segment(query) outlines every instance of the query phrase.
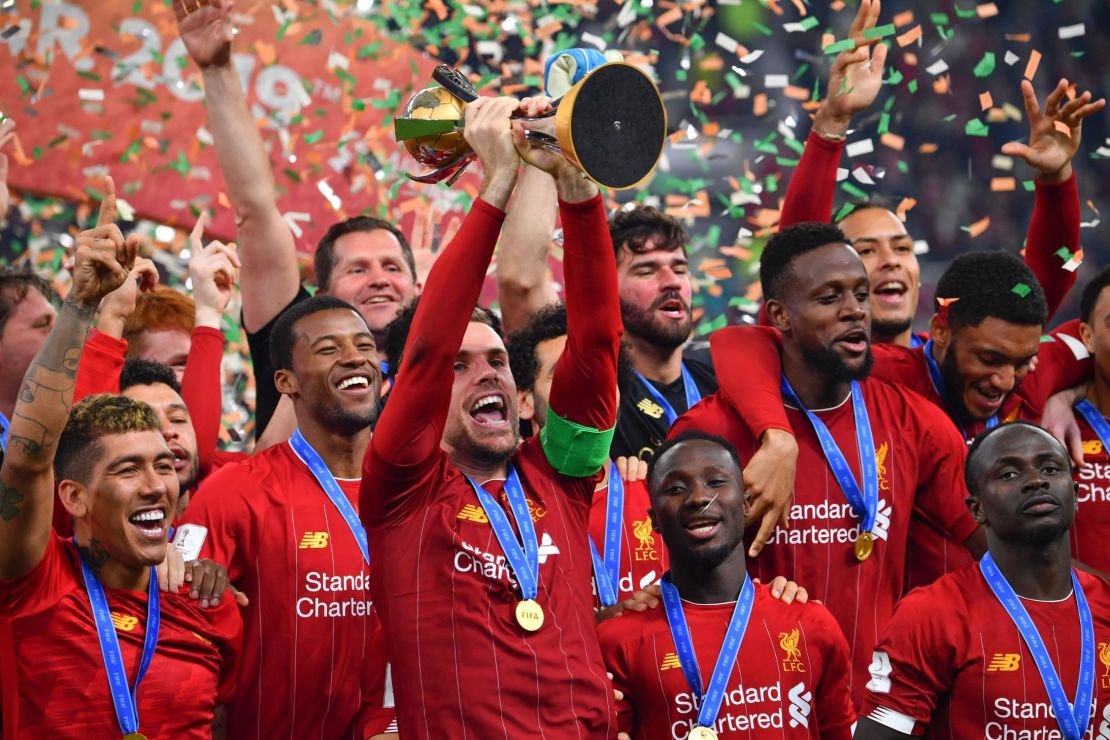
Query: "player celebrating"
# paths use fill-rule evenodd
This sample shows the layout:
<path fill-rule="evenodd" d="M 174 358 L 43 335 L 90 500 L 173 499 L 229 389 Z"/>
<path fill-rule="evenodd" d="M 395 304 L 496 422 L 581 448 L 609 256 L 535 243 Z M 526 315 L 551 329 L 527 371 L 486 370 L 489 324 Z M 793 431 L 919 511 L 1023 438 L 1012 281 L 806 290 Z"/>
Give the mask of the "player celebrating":
<path fill-rule="evenodd" d="M 0 640 L 9 647 L 2 667 L 4 737 L 143 737 L 211 737 L 215 707 L 231 697 L 242 624 L 234 600 L 226 599 L 215 609 L 203 610 L 184 593 L 160 594 L 153 566 L 165 558 L 169 520 L 177 505 L 178 485 L 173 454 L 164 440 L 157 416 L 146 404 L 123 397 L 100 395 L 89 398 L 69 414 L 83 342 L 101 298 L 126 280 L 138 244 L 123 238 L 104 205 L 97 227 L 79 235 L 71 287 L 54 328 L 29 367 L 12 419 L 11 436 L 0 474 Z M 56 480 L 62 503 L 76 522 L 73 541 L 59 537 L 50 530 Z"/>
<path fill-rule="evenodd" d="M 510 128 L 509 115 L 521 105 L 532 115 L 546 109 L 542 101 L 480 98 L 467 106 L 465 136 L 485 167 L 481 191 L 454 240 L 438 258 L 418 306 L 400 364 L 400 371 L 365 458 L 361 504 L 375 560 L 372 588 L 381 611 L 392 661 L 401 735 L 423 737 L 610 736 L 615 733 L 614 708 L 596 638 L 589 583 L 591 564 L 586 535 L 590 504 L 609 446 L 616 413 L 616 368 L 621 329 L 614 261 L 600 192 L 559 154 L 534 148 Z M 554 175 L 564 227 L 568 322 L 567 344 L 554 373 L 544 434 L 519 444 L 517 396 L 502 339 L 474 309 L 521 159 Z"/>
<path fill-rule="evenodd" d="M 1008 737 L 1062 737 L 1071 740 L 1089 736 L 1092 717 L 1101 738 L 1110 724 L 1110 651 L 1110 587 L 1104 581 L 1072 568 L 1068 532 L 1075 516 L 1077 500 L 1067 452 L 1049 433 L 1025 421 L 1001 425 L 975 439 L 967 459 L 966 475 L 971 515 L 986 528 L 989 552 L 980 563 L 944 576 L 932 585 L 913 591 L 899 604 L 875 652 L 857 739 L 876 740 L 925 734 L 937 738 Z"/>
<path fill-rule="evenodd" d="M 318 296 L 289 308 L 273 327 L 271 352 L 277 388 L 291 397 L 299 429 L 292 438 L 237 464 L 225 466 L 205 480 L 186 513 L 175 541 L 189 560 L 198 551 L 226 564 L 233 583 L 251 599 L 245 616 L 244 651 L 237 699 L 228 709 L 229 737 L 349 737 L 366 695 L 381 703 L 386 666 L 369 595 L 369 549 L 357 512 L 360 469 L 376 415 L 381 379 L 374 340 L 362 316 L 350 305 L 330 296 Z"/>
<path fill-rule="evenodd" d="M 684 737 L 849 739 L 855 715 L 847 689 L 848 647 L 835 620 L 822 605 L 785 604 L 776 600 L 765 586 L 755 586 L 747 575 L 743 540 L 745 497 L 739 462 L 734 449 L 722 438 L 694 432 L 673 437 L 658 450 L 649 475 L 653 523 L 664 539 L 672 565 L 662 584 L 664 608 L 626 615 L 602 624 L 598 631 L 605 663 L 624 699 L 619 704 L 621 729 L 636 738 Z"/>
<path fill-rule="evenodd" d="M 963 505 L 961 464 L 965 453 L 962 439 L 936 406 L 913 394 L 867 375 L 871 362 L 868 279 L 861 261 L 836 227 L 805 223 L 781 231 L 765 247 L 759 270 L 770 319 L 783 336 L 781 392 L 787 399 L 786 415 L 799 443 L 798 467 L 808 473 L 796 479 L 790 529 L 777 529 L 758 558 L 748 562 L 752 575 L 781 574 L 807 586 L 814 598 L 822 600 L 838 620 L 852 649 L 854 674 L 850 684 L 856 701 L 861 697 L 870 652 L 902 590 L 907 530 L 914 510 L 962 543 L 977 529 Z M 738 410 L 750 373 L 722 376 L 722 390 L 679 419 L 674 430 L 695 429 L 719 433 L 735 445 L 742 458 L 753 455 L 760 430 L 743 422 Z M 713 343 L 730 353 L 729 340 L 738 329 L 719 332 Z M 733 358 L 727 367 L 745 366 Z M 978 551 L 981 545 L 969 540 L 968 545 Z"/>

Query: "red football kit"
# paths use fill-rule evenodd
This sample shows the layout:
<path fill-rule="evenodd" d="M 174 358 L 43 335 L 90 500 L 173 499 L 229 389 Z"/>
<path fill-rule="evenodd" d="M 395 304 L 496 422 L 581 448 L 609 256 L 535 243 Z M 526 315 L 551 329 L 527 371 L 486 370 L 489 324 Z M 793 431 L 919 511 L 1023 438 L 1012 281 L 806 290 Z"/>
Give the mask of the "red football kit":
<path fill-rule="evenodd" d="M 962 471 L 967 446 L 937 407 L 915 394 L 873 378 L 860 382 L 874 440 L 879 485 L 874 552 L 862 563 L 855 558 L 852 545 L 859 535 L 860 515 L 853 511 L 823 454 L 818 438 L 804 413 L 788 407 L 785 412 L 800 449 L 789 529 L 777 528 L 758 557 L 748 561 L 751 576 L 767 582 L 779 574 L 804 585 L 811 597 L 822 601 L 837 619 L 849 643 L 854 671 L 848 683 L 856 703 L 861 699 L 871 650 L 884 629 L 894 604 L 903 592 L 907 534 L 914 512 L 961 542 L 977 529 L 963 502 L 967 496 Z M 728 389 L 737 379 L 722 378 L 722 389 L 679 418 L 671 435 L 693 428 L 722 435 L 735 445 L 745 466 L 759 447 L 757 434 L 740 419 Z M 824 422 L 845 457 L 857 482 L 861 480 L 851 396 L 835 408 L 812 411 Z"/>
<path fill-rule="evenodd" d="M 1076 412 L 1075 417 L 1081 433 L 1086 468 L 1074 471 L 1074 479 L 1079 484 L 1077 513 L 1071 529 L 1071 542 L 1072 556 L 1078 561 L 1104 572 L 1110 572 L 1110 453 L 1080 412 Z"/>
<path fill-rule="evenodd" d="M 768 327 L 744 327 L 718 331 L 711 340 L 715 365 L 744 358 L 743 394 L 734 393 L 733 397 L 742 400 L 735 408 L 758 436 L 771 427 L 793 432 L 784 414 L 780 386 L 781 360 L 779 353 L 781 339 L 776 329 Z M 1085 381 L 1091 371 L 1091 358 L 1078 337 L 1078 322 L 1072 321 L 1063 325 L 1042 341 L 1038 354 L 1037 367 L 1004 402 L 998 414 L 1000 420 L 1024 419 L 1039 423 L 1044 404 L 1051 395 Z M 911 557 L 907 560 L 906 590 L 928 584 L 943 574 L 969 565 L 974 561 L 962 545 L 948 537 L 926 518 L 914 516 L 909 533 Z M 877 344 L 871 346 L 874 359 L 871 377 L 914 390 L 944 410 L 948 405 L 933 385 L 923 347 L 911 349 L 893 345 Z M 983 421 L 960 429 L 948 416 L 942 416 L 947 424 L 959 430 L 969 440 L 987 428 Z"/>
<path fill-rule="evenodd" d="M 992 740 L 1048 739 L 1062 737 L 1042 680 L 1024 640 L 1008 614 L 991 590 L 978 567 L 974 565 L 945 576 L 929 586 L 913 591 L 900 602 L 872 659 L 871 677 L 861 715 L 903 733 L 938 738 L 988 738 Z M 1075 594 L 1062 601 L 1048 602 L 1020 599 L 1041 635 L 1070 703 L 1075 698 L 1080 658 L 1080 629 Z M 1110 737 L 1110 585 L 1081 571 L 1078 576 L 1093 615 L 1096 652 L 1093 718 L 1085 736 L 1097 740 Z"/>
<path fill-rule="evenodd" d="M 757 585 L 752 611 L 714 728 L 721 740 L 732 738 L 749 740 L 810 738 L 849 740 L 855 715 L 847 689 L 849 671 L 848 648 L 835 620 L 824 607 L 814 604 L 785 604 L 771 596 L 767 585 Z M 620 618 L 603 621 L 598 631 L 606 667 L 613 675 L 614 688 L 625 693 L 618 705 L 621 730 L 640 740 L 686 739 L 697 722 L 700 705 L 683 672 L 663 607 L 642 612 L 625 612 Z M 707 686 L 736 603 L 702 605 L 684 601 L 682 606 L 692 638 L 704 686 Z"/>
<path fill-rule="evenodd" d="M 667 567 L 667 554 L 660 535 L 654 531 L 649 515 L 650 499 L 645 480 L 624 484 L 624 517 L 622 526 L 618 594 L 619 601 L 630 598 L 634 593 L 658 582 Z M 589 532 L 599 554 L 603 556 L 608 493 L 610 489 L 606 486 L 595 490 L 589 520 Z M 596 579 L 593 593 L 598 597 Z M 601 607 L 600 600 L 595 606 Z"/>
<path fill-rule="evenodd" d="M 175 542 L 185 550 L 200 548 L 200 556 L 226 565 L 231 582 L 248 596 L 251 604 L 243 610 L 244 636 L 238 695 L 228 712 L 228 737 L 241 738 L 307 737 L 348 737 L 363 704 L 384 699 L 386 667 L 380 626 L 371 613 L 369 573 L 354 535 L 307 467 L 286 441 L 239 463 L 225 466 L 205 479 L 183 517 Z M 358 480 L 337 480 L 342 491 L 357 509 L 359 485 Z"/>
<path fill-rule="evenodd" d="M 105 738 L 121 736 L 77 548 L 72 542 L 52 534 L 42 561 L 23 577 L 0 582 L 0 676 L 4 738 Z M 136 696 L 140 731 L 150 738 L 211 738 L 214 708 L 233 698 L 243 622 L 233 598 L 222 599 L 219 606 L 205 610 L 189 597 L 187 585 L 180 593 L 160 594 L 160 626 L 156 651 Z M 104 587 L 129 684 L 133 685 L 143 650 L 147 612 L 147 594 Z"/>
<path fill-rule="evenodd" d="M 511 458 L 530 508 L 539 548 L 537 601 L 546 615 L 542 628 L 527 633 L 513 618 L 522 590 L 472 486 L 439 447 L 452 396 L 453 366 L 505 215 L 482 200 L 476 200 L 455 239 L 440 255 L 428 279 L 410 332 L 398 378 L 377 426 L 364 464 L 361 514 L 369 534 L 374 567 L 372 589 L 380 609 L 392 663 L 401 736 L 406 737 L 612 737 L 616 731 L 615 706 L 598 645 L 591 593 L 592 565 L 586 533 L 598 475 L 578 478 L 556 473 L 539 437 L 526 440 Z M 550 407 L 561 418 L 595 429 L 612 429 L 616 413 L 616 359 L 621 330 L 614 261 L 601 196 L 579 204 L 559 203 L 565 236 L 568 336 L 552 380 Z M 505 509 L 501 480 L 482 483 Z"/>

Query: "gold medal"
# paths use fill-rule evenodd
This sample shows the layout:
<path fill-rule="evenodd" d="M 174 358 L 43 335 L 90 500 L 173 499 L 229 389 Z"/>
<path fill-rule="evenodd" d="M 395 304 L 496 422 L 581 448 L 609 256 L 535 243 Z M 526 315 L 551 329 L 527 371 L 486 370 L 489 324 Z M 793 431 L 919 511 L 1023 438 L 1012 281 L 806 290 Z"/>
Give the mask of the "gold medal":
<path fill-rule="evenodd" d="M 717 740 L 717 733 L 712 728 L 701 726 L 697 726 L 692 729 L 688 737 L 689 740 Z"/>
<path fill-rule="evenodd" d="M 123 740 L 148 740 L 145 736 L 137 732 L 132 732 L 134 733 L 129 733 L 123 736 Z"/>
<path fill-rule="evenodd" d="M 874 549 L 874 538 L 871 532 L 863 531 L 858 537 L 853 546 L 855 556 L 859 562 L 867 560 L 871 555 Z"/>
<path fill-rule="evenodd" d="M 540 629 L 544 622 L 544 613 L 542 608 L 534 599 L 527 599 L 519 602 L 516 606 L 515 613 L 516 620 L 523 629 L 530 632 L 534 632 Z"/>

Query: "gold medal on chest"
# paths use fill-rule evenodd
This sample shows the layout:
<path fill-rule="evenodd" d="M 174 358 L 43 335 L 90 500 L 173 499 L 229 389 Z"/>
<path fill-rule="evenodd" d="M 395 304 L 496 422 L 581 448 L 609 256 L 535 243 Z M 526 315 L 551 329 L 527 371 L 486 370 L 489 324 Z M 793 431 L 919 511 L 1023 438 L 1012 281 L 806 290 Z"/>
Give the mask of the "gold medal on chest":
<path fill-rule="evenodd" d="M 544 613 L 542 608 L 533 598 L 520 601 L 516 606 L 515 613 L 516 622 L 525 630 L 530 632 L 534 632 L 540 629 L 544 622 Z"/>
<path fill-rule="evenodd" d="M 871 532 L 861 532 L 858 538 L 853 545 L 854 553 L 858 561 L 862 562 L 868 559 L 871 555 L 874 549 L 874 538 Z"/>

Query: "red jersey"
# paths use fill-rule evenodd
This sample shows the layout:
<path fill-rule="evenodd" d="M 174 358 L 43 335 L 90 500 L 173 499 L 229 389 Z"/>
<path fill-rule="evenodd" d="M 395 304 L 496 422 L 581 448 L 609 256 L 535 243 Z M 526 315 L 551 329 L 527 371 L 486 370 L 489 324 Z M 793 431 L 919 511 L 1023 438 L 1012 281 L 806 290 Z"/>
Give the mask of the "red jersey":
<path fill-rule="evenodd" d="M 847 689 L 849 669 L 848 648 L 835 620 L 824 607 L 814 604 L 785 604 L 771 596 L 767 585 L 757 585 L 751 615 L 714 728 L 722 740 L 732 738 L 750 740 L 815 738 L 849 740 L 855 715 Z M 628 613 L 600 624 L 599 637 L 607 669 L 613 674 L 614 688 L 625 694 L 618 706 L 621 730 L 640 740 L 668 738 L 684 740 L 697 722 L 700 702 L 689 686 L 682 669 L 663 608 Z M 736 603 L 704 605 L 682 602 L 704 686 L 708 685 Z"/>
<path fill-rule="evenodd" d="M 975 565 L 945 576 L 932 585 L 913 591 L 900 602 L 874 655 L 862 715 L 902 733 L 940 738 L 1061 738 L 1043 681 L 1021 635 Z M 1074 594 L 1063 601 L 1043 602 L 1022 598 L 1022 602 L 1037 627 L 1070 702 L 1075 698 L 1080 656 L 1080 630 Z M 1100 739 L 1110 736 L 1110 585 L 1081 571 L 1078 576 L 1092 612 L 1097 655 L 1092 725 L 1085 736 Z"/>
<path fill-rule="evenodd" d="M 77 549 L 71 541 L 52 535 L 42 561 L 21 578 L 0 582 L 0 694 L 3 698 L 3 737 L 9 739 L 39 737 L 66 738 L 121 737 Z M 203 609 L 187 595 L 187 587 L 178 593 L 159 595 L 161 620 L 157 648 L 136 696 L 141 733 L 152 738 L 210 738 L 214 707 L 228 702 L 235 693 L 236 668 L 243 624 L 234 599 L 223 599 L 218 607 Z M 104 587 L 128 680 L 133 683 L 144 648 L 148 594 Z"/>
<path fill-rule="evenodd" d="M 854 671 L 848 684 L 857 703 L 861 698 L 871 651 L 903 590 L 907 536 L 912 514 L 916 512 L 961 542 L 977 529 L 964 504 L 966 493 L 962 469 L 967 447 L 939 409 L 914 393 L 871 378 L 860 383 L 872 428 L 879 481 L 879 500 L 874 532 L 875 548 L 868 560 L 857 561 L 852 545 L 859 535 L 860 516 L 850 507 L 826 459 L 811 424 L 801 410 L 786 408 L 800 450 L 789 529 L 777 528 L 758 557 L 748 560 L 750 574 L 766 583 L 780 574 L 803 585 L 813 599 L 821 600 L 837 619 L 849 643 Z M 720 434 L 735 445 L 745 465 L 760 444 L 725 396 L 718 392 L 678 419 L 672 434 L 693 428 Z M 857 481 L 861 481 L 852 405 L 848 396 L 837 408 L 813 411 L 824 422 L 846 458 Z"/>
<path fill-rule="evenodd" d="M 667 554 L 660 535 L 654 531 L 648 512 L 650 501 L 645 480 L 624 484 L 624 518 L 622 527 L 618 593 L 619 600 L 627 599 L 636 592 L 657 583 L 667 568 Z M 589 532 L 600 556 L 604 557 L 604 543 L 608 493 L 608 486 L 595 490 L 589 517 Z M 597 598 L 597 584 L 594 580 L 594 593 Z"/>
<path fill-rule="evenodd" d="M 1104 572 L 1110 572 L 1110 480 L 1110 453 L 1105 448 L 1102 441 L 1079 412 L 1074 414 L 1082 436 L 1085 469 L 1074 471 L 1074 479 L 1079 484 L 1077 513 L 1071 529 L 1071 544 L 1072 556 L 1078 561 Z"/>
<path fill-rule="evenodd" d="M 224 466 L 204 480 L 183 516 L 180 537 L 193 546 L 202 541 L 200 556 L 226 564 L 231 582 L 248 596 L 251 604 L 242 611 L 245 625 L 238 697 L 228 711 L 228 737 L 241 738 L 309 737 L 347 738 L 366 698 L 382 700 L 386 668 L 378 623 L 370 617 L 369 570 L 350 529 L 306 466 L 286 441 L 240 463 Z M 357 510 L 359 480 L 338 480 L 340 487 Z"/>

